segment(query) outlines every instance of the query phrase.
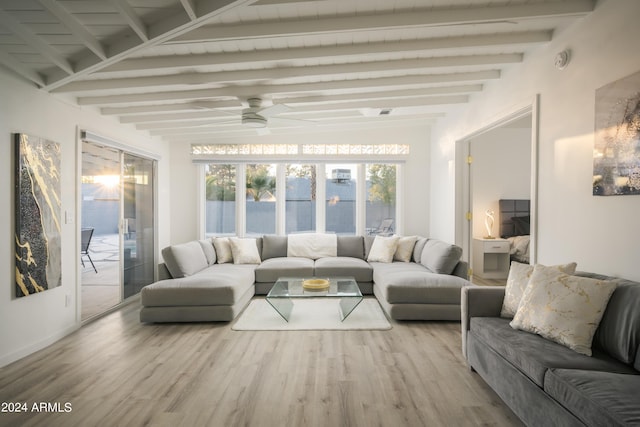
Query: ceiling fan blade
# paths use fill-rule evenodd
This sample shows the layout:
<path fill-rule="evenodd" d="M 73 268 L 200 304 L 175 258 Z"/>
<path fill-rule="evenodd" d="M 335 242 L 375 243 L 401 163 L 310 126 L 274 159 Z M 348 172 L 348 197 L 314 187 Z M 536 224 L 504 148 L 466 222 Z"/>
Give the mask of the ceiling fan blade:
<path fill-rule="evenodd" d="M 241 124 L 239 120 L 237 119 L 233 119 L 235 120 L 229 120 L 212 122 L 208 122 L 200 125 L 195 125 L 191 127 L 213 127 L 218 125 L 235 124 Z"/>
<path fill-rule="evenodd" d="M 269 123 L 272 123 L 277 125 L 290 126 L 313 126 L 317 125 L 317 122 L 309 120 L 278 117 L 273 117 L 269 119 Z"/>
<path fill-rule="evenodd" d="M 191 103 L 191 105 L 197 109 L 210 111 L 211 112 L 216 115 L 227 116 L 239 116 L 239 112 L 232 112 L 220 109 L 212 108 L 206 105 L 201 104 L 197 102 Z"/>
<path fill-rule="evenodd" d="M 258 111 L 257 113 L 264 117 L 272 117 L 279 114 L 287 112 L 292 110 L 292 108 L 284 104 L 275 104 L 273 105 L 265 108 Z"/>

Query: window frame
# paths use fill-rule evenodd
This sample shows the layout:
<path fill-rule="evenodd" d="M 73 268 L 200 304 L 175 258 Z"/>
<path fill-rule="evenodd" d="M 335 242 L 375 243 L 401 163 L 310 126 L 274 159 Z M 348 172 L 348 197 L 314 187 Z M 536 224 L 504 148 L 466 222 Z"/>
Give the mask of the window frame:
<path fill-rule="evenodd" d="M 352 163 L 357 164 L 356 205 L 356 216 L 355 235 L 366 236 L 366 203 L 367 199 L 366 178 L 366 165 L 382 163 L 394 164 L 396 168 L 396 197 L 395 220 L 395 233 L 401 235 L 404 229 L 403 213 L 404 209 L 404 162 L 397 159 L 380 158 L 355 161 L 346 157 L 341 159 L 329 159 L 322 161 L 305 161 L 306 164 L 314 164 L 316 168 L 316 201 L 326 201 L 326 165 Z M 276 164 L 276 194 L 286 195 L 286 166 L 292 160 L 282 160 L 276 161 L 257 158 L 245 158 L 240 161 L 236 159 L 224 161 L 207 162 L 203 161 L 198 161 L 198 210 L 197 214 L 198 234 L 202 238 L 206 237 L 206 198 L 205 173 L 205 163 L 222 163 L 236 165 L 236 188 L 246 188 L 246 164 L 269 163 Z M 236 236 L 241 237 L 246 237 L 246 197 L 237 196 L 242 193 L 236 192 Z M 276 224 L 275 229 L 277 235 L 286 235 L 286 196 L 276 198 Z M 316 202 L 316 233 L 326 233 L 326 212 L 325 203 Z"/>

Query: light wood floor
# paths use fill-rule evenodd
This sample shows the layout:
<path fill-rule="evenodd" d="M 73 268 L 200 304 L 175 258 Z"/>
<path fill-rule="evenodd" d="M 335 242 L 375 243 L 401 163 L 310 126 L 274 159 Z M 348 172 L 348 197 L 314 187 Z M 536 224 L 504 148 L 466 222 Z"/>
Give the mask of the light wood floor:
<path fill-rule="evenodd" d="M 505 286 L 507 281 L 507 279 L 486 279 L 475 276 L 474 276 L 470 278 L 471 282 L 477 285 L 486 286 Z"/>
<path fill-rule="evenodd" d="M 228 323 L 174 324 L 139 324 L 137 302 L 88 325 L 44 350 L 0 369 L 0 402 L 27 402 L 30 410 L 34 402 L 59 403 L 62 408 L 69 402 L 71 413 L 0 413 L 0 426 L 266 426 L 518 426 L 520 422 L 478 376 L 467 368 L 461 355 L 459 322 L 394 322 L 391 331 L 290 331 L 244 332 L 232 331 Z"/>
<path fill-rule="evenodd" d="M 92 268 L 90 263 L 86 262 L 82 272 L 81 293 L 81 320 L 86 320 L 96 315 L 103 313 L 121 302 L 121 297 L 119 273 L 119 269 L 120 263 L 116 261 L 98 261 L 94 261 L 97 270 L 97 274 Z"/>

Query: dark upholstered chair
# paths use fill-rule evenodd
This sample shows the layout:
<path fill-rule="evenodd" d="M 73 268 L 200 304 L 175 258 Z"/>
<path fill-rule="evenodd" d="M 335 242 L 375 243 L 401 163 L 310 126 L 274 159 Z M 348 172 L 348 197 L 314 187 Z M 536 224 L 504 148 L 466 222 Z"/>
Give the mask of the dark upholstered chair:
<path fill-rule="evenodd" d="M 85 265 L 83 259 L 84 255 L 88 258 L 95 272 L 97 273 L 97 270 L 90 256 L 89 252 L 89 248 L 94 230 L 94 228 L 83 228 L 81 231 L 81 261 L 83 268 Z"/>

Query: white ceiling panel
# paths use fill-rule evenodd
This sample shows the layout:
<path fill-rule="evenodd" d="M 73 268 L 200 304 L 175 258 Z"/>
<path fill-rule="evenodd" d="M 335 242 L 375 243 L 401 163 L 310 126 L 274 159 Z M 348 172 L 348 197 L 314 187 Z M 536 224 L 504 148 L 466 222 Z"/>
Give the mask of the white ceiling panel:
<path fill-rule="evenodd" d="M 520 65 L 524 55 L 552 40 L 552 36 L 592 11 L 596 0 L 165 0 L 0 0 L 0 64 L 44 90 L 73 97 L 79 105 L 98 107 L 103 114 L 118 116 L 121 121 L 173 142 L 188 135 L 201 140 L 227 135 L 256 135 L 255 130 L 242 127 L 243 114 L 261 114 L 261 109 L 276 102 L 286 104 L 291 110 L 278 116 L 318 121 L 313 130 L 339 129 L 396 125 L 409 120 L 428 124 L 450 113 L 489 83 L 499 79 L 503 71 Z M 310 131 L 304 128 L 276 126 L 278 117 L 263 122 L 276 133 Z M 382 108 L 392 110 L 388 116 L 377 115 Z"/>

